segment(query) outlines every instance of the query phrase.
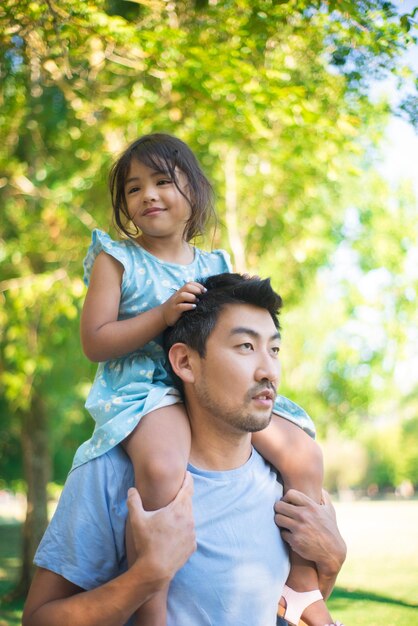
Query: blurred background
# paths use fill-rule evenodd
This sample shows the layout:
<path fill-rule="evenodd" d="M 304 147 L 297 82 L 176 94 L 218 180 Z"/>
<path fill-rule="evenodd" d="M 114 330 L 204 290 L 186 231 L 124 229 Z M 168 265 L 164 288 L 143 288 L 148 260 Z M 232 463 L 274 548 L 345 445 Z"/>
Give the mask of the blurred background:
<path fill-rule="evenodd" d="M 219 226 L 197 246 L 227 248 L 237 270 L 271 277 L 284 300 L 281 392 L 305 407 L 314 418 L 325 454 L 327 488 L 334 494 L 339 521 L 350 553 L 331 601 L 346 624 L 412 625 L 418 606 L 418 428 L 418 210 L 417 3 L 380 1 L 224 0 L 4 0 L 0 8 L 0 522 L 0 626 L 20 623 L 21 604 L 30 580 L 33 555 L 68 472 L 75 449 L 92 432 L 92 422 L 83 405 L 96 369 L 82 354 L 78 335 L 79 315 L 85 293 L 81 266 L 94 227 L 113 232 L 107 182 L 109 166 L 126 145 L 144 133 L 160 131 L 174 134 L 190 144 L 215 188 Z"/>

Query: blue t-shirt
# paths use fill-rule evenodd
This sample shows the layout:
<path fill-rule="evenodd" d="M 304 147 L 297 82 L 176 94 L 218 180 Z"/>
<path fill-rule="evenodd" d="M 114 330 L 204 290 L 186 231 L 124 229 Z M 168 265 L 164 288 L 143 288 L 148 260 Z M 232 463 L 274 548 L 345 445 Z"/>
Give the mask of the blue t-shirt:
<path fill-rule="evenodd" d="M 170 586 L 168 600 L 168 626 L 273 626 L 276 622 L 277 605 L 289 571 L 289 562 L 286 547 L 274 522 L 274 502 L 282 496 L 282 486 L 277 482 L 275 472 L 254 449 L 248 462 L 239 468 L 224 472 L 204 471 L 189 465 L 194 481 L 193 507 L 197 537 L 197 550 L 174 578 Z M 126 570 L 126 558 L 124 546 L 127 490 L 134 482 L 132 465 L 121 448 L 117 446 L 107 453 L 77 468 L 69 475 L 56 511 L 35 555 L 35 565 L 51 570 L 84 589 L 92 589 L 108 581 Z"/>

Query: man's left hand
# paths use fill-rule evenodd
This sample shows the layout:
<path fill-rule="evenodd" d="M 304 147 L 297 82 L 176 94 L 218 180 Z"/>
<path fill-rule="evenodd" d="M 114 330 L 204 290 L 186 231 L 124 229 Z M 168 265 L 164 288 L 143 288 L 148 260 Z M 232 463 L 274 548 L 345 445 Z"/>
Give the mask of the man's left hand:
<path fill-rule="evenodd" d="M 290 489 L 281 500 L 275 503 L 275 520 L 280 529 L 283 540 L 287 542 L 291 548 L 303 558 L 315 562 L 319 573 L 326 577 L 332 578 L 337 576 L 346 557 L 346 545 L 338 529 L 335 510 L 328 493 L 324 490 L 322 503 L 318 504 L 306 495 L 294 489 Z"/>

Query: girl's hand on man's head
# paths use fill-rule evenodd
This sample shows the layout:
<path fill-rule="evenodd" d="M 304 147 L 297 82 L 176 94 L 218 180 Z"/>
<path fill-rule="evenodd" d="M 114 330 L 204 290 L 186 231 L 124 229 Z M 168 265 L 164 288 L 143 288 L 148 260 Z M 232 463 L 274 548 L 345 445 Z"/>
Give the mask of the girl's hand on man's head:
<path fill-rule="evenodd" d="M 166 326 L 173 326 L 183 313 L 196 307 L 199 300 L 199 295 L 203 294 L 206 290 L 200 283 L 194 282 L 188 282 L 173 294 L 166 302 L 161 305 L 161 312 Z"/>

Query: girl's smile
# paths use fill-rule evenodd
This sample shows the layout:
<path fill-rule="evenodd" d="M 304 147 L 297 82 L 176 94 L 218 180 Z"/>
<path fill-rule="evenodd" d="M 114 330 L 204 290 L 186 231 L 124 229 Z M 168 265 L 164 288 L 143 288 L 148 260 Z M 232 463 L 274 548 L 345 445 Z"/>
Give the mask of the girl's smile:
<path fill-rule="evenodd" d="M 158 207 L 156 207 L 152 206 L 154 207 L 150 207 L 144 210 L 142 214 L 143 217 L 151 215 L 155 215 L 160 213 L 166 210 L 166 209 Z"/>

